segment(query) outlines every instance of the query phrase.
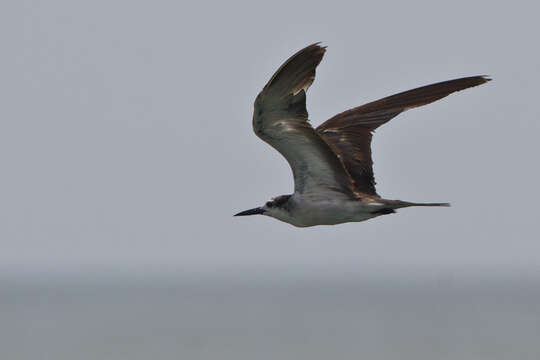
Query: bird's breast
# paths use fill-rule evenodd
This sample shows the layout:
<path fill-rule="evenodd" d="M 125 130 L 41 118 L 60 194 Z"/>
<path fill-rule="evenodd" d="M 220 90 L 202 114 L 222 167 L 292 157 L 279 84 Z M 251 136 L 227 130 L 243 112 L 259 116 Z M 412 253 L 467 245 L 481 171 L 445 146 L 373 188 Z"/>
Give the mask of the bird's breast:
<path fill-rule="evenodd" d="M 348 222 L 357 222 L 366 220 L 378 216 L 372 213 L 380 207 L 375 204 L 371 205 L 359 201 L 335 199 L 336 200 L 323 200 L 295 199 L 295 206 L 291 208 L 290 214 L 293 225 L 300 226 L 333 225 Z"/>

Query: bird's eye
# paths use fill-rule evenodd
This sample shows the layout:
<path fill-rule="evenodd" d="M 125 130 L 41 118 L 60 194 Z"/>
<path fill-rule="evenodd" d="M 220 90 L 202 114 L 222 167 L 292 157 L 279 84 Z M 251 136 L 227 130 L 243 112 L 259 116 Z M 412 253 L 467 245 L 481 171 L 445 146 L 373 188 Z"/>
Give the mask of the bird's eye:
<path fill-rule="evenodd" d="M 273 202 L 269 201 L 266 203 L 266 207 L 272 208 L 271 207 L 273 206 Z"/>

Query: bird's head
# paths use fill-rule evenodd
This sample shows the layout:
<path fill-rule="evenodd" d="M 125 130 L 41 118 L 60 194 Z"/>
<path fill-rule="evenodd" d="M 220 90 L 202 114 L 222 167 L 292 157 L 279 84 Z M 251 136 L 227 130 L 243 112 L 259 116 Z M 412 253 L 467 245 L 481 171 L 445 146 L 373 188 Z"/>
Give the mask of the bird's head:
<path fill-rule="evenodd" d="M 235 216 L 260 215 L 264 215 L 276 218 L 281 220 L 285 217 L 287 217 L 289 211 L 288 206 L 289 205 L 288 201 L 291 195 L 281 195 L 267 202 L 262 206 L 243 211 L 234 215 Z"/>

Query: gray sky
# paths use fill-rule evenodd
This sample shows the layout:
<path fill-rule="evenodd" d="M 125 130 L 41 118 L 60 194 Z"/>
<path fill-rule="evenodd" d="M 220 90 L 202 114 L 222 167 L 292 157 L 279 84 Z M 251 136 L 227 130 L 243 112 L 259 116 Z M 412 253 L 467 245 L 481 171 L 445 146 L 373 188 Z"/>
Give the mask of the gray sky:
<path fill-rule="evenodd" d="M 2 52 L 1 63 L 0 182 L 0 267 L 4 273 L 116 269 L 120 271 L 174 271 L 197 272 L 213 270 L 329 272 L 408 271 L 525 271 L 540 276 L 540 239 L 538 227 L 539 135 L 538 85 L 540 80 L 538 5 L 533 2 L 408 1 L 393 3 L 288 1 L 219 3 L 154 1 L 7 1 L 1 7 Z M 376 132 L 373 149 L 378 192 L 385 197 L 413 201 L 449 201 L 454 206 L 448 209 L 406 209 L 368 222 L 299 229 L 266 217 L 232 218 L 233 213 L 259 205 L 271 197 L 292 192 L 292 178 L 286 160 L 251 133 L 252 102 L 258 92 L 281 63 L 300 48 L 319 40 L 329 47 L 308 95 L 308 109 L 314 126 L 345 109 L 404 90 L 461 76 L 489 74 L 495 81 L 454 95 L 434 104 L 402 114 Z"/>

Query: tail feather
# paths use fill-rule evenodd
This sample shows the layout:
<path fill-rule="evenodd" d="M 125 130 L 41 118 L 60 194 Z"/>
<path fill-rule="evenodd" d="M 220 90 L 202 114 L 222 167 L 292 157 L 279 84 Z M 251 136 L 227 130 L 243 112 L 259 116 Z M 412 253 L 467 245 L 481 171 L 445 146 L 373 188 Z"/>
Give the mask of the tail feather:
<path fill-rule="evenodd" d="M 395 201 L 390 201 L 390 203 L 395 209 L 402 208 L 415 206 L 432 207 L 449 207 L 452 205 L 449 203 L 418 203 L 402 201 L 398 200 L 393 200 Z"/>
<path fill-rule="evenodd" d="M 411 203 L 407 206 L 438 206 L 445 207 L 449 207 L 452 205 L 449 203 Z"/>

